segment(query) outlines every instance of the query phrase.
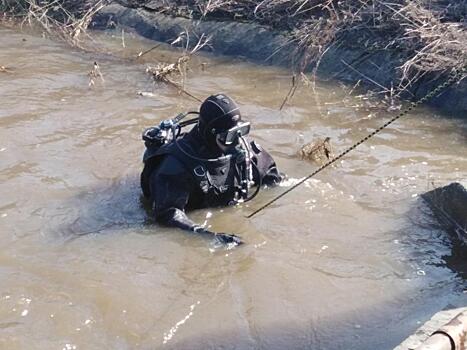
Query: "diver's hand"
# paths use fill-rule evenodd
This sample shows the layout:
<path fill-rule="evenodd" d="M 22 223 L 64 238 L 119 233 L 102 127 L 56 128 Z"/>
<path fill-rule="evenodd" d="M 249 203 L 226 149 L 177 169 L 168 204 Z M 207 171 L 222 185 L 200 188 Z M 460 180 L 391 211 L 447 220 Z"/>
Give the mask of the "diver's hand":
<path fill-rule="evenodd" d="M 222 244 L 232 244 L 239 245 L 244 243 L 240 237 L 234 234 L 220 233 L 210 231 L 203 228 L 203 227 L 198 226 L 193 229 L 194 232 L 203 234 L 207 234 L 212 236 L 216 239 Z"/>
<path fill-rule="evenodd" d="M 244 243 L 240 237 L 234 234 L 219 233 L 215 233 L 215 237 L 223 244 L 231 244 L 240 245 Z"/>

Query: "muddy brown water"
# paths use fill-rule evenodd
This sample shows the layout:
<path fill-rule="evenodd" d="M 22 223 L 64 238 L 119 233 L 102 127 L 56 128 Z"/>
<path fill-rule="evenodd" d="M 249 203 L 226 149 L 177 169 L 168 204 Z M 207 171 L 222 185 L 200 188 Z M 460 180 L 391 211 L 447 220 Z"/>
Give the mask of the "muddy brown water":
<path fill-rule="evenodd" d="M 346 157 L 341 163 L 327 170 L 250 220 L 244 216 L 317 166 L 297 159 L 296 151 L 305 141 L 329 135 L 336 151 L 346 148 L 394 114 L 369 107 L 367 101 L 348 94 L 348 89 L 331 82 L 319 82 L 314 91 L 300 87 L 292 102 L 281 113 L 277 110 L 290 86 L 288 71 L 254 65 L 237 60 L 204 56 L 193 59 L 185 88 L 200 98 L 221 90 L 235 97 L 253 126 L 252 136 L 271 152 L 280 167 L 291 179 L 281 187 L 264 191 L 250 204 L 234 208 L 200 210 L 191 214 L 194 219 L 219 231 L 238 233 L 248 242 L 245 246 L 229 251 L 214 249 L 208 240 L 156 225 L 141 204 L 138 183 L 143 145 L 140 139 L 141 130 L 181 111 L 198 108 L 198 103 L 167 86 L 153 84 L 145 72 L 146 63 L 176 58 L 178 53 L 167 48 L 153 51 L 141 63 L 127 59 L 152 46 L 151 42 L 126 34 L 124 48 L 119 34 L 95 33 L 101 53 L 82 52 L 39 36 L 0 27 L 0 64 L 11 68 L 11 73 L 0 73 L 0 349 L 392 349 L 435 312 L 448 305 L 466 305 L 465 281 L 445 262 L 451 251 L 449 238 L 436 225 L 418 194 L 436 186 L 467 179 L 467 127 L 465 122 L 438 116 L 428 109 L 418 109 Z M 88 74 L 96 59 L 105 78 L 90 88 Z M 153 96 L 137 96 L 138 91 L 151 92 Z M 199 67 L 202 62 L 208 63 L 205 72 Z"/>

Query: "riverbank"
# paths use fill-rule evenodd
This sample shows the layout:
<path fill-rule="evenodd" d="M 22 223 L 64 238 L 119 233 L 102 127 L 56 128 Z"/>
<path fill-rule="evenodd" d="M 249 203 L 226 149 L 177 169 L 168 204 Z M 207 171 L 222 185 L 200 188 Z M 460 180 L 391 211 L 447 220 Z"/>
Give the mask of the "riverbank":
<path fill-rule="evenodd" d="M 281 0 L 271 0 L 253 4 L 249 1 L 212 1 L 204 2 L 192 0 L 161 1 L 134 0 L 104 1 L 89 0 L 76 2 L 65 8 L 55 6 L 47 10 L 47 14 L 67 24 L 64 13 L 73 13 L 87 18 L 79 28 L 92 24 L 98 28 L 119 25 L 130 27 L 147 38 L 165 42 L 173 41 L 181 32 L 186 31 L 194 43 L 202 33 L 210 37 L 210 42 L 204 49 L 223 55 L 239 56 L 265 64 L 284 65 L 290 67 L 298 78 L 303 73 L 326 80 L 336 79 L 347 83 L 360 93 L 369 92 L 393 101 L 397 99 L 416 100 L 442 83 L 453 70 L 461 70 L 467 63 L 467 33 L 465 29 L 466 2 L 441 0 L 431 1 L 418 0 L 414 1 L 399 0 L 389 3 L 377 0 L 369 2 L 351 1 L 340 3 L 332 1 L 304 2 Z M 467 109 L 467 82 L 465 78 L 428 103 L 446 114 L 464 116 Z M 3 11 L 24 12 L 31 1 L 14 2 L 3 0 Z M 10 4 L 26 3 L 23 10 Z"/>

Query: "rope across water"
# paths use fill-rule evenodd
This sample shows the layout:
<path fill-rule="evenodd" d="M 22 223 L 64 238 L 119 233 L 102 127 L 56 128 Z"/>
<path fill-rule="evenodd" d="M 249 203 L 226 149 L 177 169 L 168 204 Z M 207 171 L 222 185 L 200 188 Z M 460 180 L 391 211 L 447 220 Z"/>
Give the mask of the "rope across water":
<path fill-rule="evenodd" d="M 368 135 L 357 142 L 323 165 L 291 187 L 247 216 L 249 219 L 272 204 L 302 184 L 306 181 L 320 172 L 356 148 L 360 145 L 380 132 L 394 122 L 411 111 L 412 110 L 419 105 L 428 101 L 443 90 L 458 80 L 467 71 L 466 66 L 462 70 L 454 71 L 448 79 L 442 84 L 415 102 L 412 102 L 409 107 L 378 128 Z"/>

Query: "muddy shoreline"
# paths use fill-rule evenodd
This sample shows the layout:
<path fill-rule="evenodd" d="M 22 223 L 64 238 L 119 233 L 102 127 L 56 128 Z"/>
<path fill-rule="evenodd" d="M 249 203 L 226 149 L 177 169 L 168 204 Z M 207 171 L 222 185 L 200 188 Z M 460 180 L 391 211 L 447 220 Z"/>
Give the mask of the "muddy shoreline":
<path fill-rule="evenodd" d="M 199 20 L 165 14 L 140 6 L 125 6 L 121 4 L 110 4 L 103 8 L 93 19 L 93 28 L 100 29 L 115 25 L 131 28 L 144 37 L 161 42 L 170 42 L 186 29 L 191 33 L 200 34 L 204 33 L 212 36 L 210 47 L 206 49 L 216 54 L 246 58 L 260 64 L 285 66 L 293 69 L 299 59 L 296 45 L 290 42 L 290 37 L 286 31 L 276 31 L 267 26 L 241 21 L 204 19 Z M 317 75 L 320 79 L 329 80 L 334 79 L 353 85 L 358 83 L 360 91 L 372 91 L 391 90 L 397 80 L 398 69 L 407 58 L 406 53 L 395 50 L 378 50 L 369 51 L 355 44 L 355 36 L 359 33 L 348 33 L 344 43 L 330 47 L 319 63 Z M 465 79 L 459 83 L 455 84 L 427 103 L 444 115 L 465 118 L 467 109 L 467 80 Z M 400 96 L 407 100 L 417 100 L 445 81 L 446 75 L 427 74 Z"/>

